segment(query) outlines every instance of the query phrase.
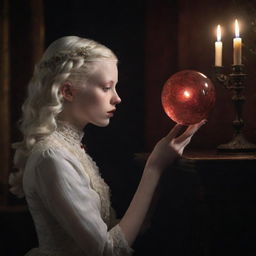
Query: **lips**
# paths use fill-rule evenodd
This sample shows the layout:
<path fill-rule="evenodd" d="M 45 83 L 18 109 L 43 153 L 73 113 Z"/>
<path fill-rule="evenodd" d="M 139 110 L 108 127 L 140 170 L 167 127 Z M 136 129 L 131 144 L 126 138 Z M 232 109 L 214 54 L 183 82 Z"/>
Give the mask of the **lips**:
<path fill-rule="evenodd" d="M 113 114 L 116 110 L 114 108 L 113 110 L 106 112 L 108 113 L 112 113 Z"/>
<path fill-rule="evenodd" d="M 109 117 L 113 117 L 115 110 L 115 109 L 112 110 L 107 112 L 107 113 Z"/>

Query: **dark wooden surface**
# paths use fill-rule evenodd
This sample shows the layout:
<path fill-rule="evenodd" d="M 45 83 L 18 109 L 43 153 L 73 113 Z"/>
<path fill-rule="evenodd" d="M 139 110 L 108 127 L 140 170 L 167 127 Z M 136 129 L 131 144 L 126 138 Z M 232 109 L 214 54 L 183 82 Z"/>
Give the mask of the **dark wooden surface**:
<path fill-rule="evenodd" d="M 256 160 L 256 152 L 252 153 L 238 153 L 234 154 L 230 153 L 225 153 L 219 152 L 216 150 L 210 150 L 196 151 L 192 150 L 194 151 L 185 151 L 183 155 L 183 158 L 186 160 L 194 161 L 195 163 L 198 162 L 198 163 L 201 161 L 219 161 L 217 162 L 224 161 L 239 161 L 244 160 L 242 161 L 252 160 Z"/>
<path fill-rule="evenodd" d="M 150 229 L 142 236 L 138 239 L 137 244 L 138 248 L 136 254 L 145 253 L 145 255 L 155 255 L 164 256 L 171 255 L 190 256 L 255 255 L 256 251 L 256 223 L 255 219 L 256 213 L 256 189 L 255 185 L 256 175 L 256 157 L 252 154 L 238 154 L 234 155 L 224 154 L 219 154 L 214 151 L 202 152 L 185 152 L 184 156 L 163 175 L 161 190 L 158 203 L 153 216 Z M 139 158 L 141 162 L 145 161 L 147 154 L 142 154 Z"/>

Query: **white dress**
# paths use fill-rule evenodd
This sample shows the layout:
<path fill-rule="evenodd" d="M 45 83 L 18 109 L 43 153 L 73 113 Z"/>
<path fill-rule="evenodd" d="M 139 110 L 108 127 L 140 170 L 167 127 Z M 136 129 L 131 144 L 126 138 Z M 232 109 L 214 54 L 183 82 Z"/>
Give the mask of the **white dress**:
<path fill-rule="evenodd" d="M 101 177 L 96 164 L 81 146 L 81 140 L 83 136 L 83 132 L 77 130 L 69 124 L 59 121 L 57 130 L 44 139 L 36 143 L 27 161 L 23 178 L 23 187 L 25 195 L 37 232 L 39 243 L 39 248 L 35 248 L 29 251 L 25 256 L 102 256 L 123 256 L 130 255 L 134 252 L 129 246 L 114 216 L 110 203 L 110 197 L 109 188 Z"/>

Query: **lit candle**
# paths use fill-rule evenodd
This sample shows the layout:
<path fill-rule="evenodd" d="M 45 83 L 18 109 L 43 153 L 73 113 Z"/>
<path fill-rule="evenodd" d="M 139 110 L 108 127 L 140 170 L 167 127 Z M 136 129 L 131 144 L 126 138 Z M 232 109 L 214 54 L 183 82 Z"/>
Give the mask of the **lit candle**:
<path fill-rule="evenodd" d="M 239 31 L 239 27 L 237 19 L 235 21 L 235 38 L 233 40 L 233 64 L 236 65 L 241 65 L 242 63 L 242 39 L 240 38 Z"/>
<path fill-rule="evenodd" d="M 221 33 L 221 28 L 219 24 L 217 27 L 217 41 L 215 43 L 215 66 L 222 66 L 222 50 Z"/>

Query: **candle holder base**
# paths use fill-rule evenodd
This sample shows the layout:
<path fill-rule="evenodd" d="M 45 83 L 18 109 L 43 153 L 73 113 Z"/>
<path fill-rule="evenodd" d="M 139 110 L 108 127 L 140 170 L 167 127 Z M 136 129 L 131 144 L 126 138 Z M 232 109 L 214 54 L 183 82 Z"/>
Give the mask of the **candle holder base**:
<path fill-rule="evenodd" d="M 217 147 L 218 152 L 235 153 L 241 153 L 256 152 L 256 145 L 247 141 L 245 137 L 241 134 L 239 134 L 235 136 L 234 137 L 231 141 L 226 144 L 222 144 Z"/>
<path fill-rule="evenodd" d="M 217 152 L 234 153 L 241 153 L 256 152 L 256 145 L 252 143 L 247 141 L 243 134 L 242 130 L 244 126 L 244 122 L 242 116 L 243 105 L 246 99 L 242 92 L 245 87 L 245 80 L 247 76 L 244 72 L 244 65 L 232 65 L 232 73 L 227 75 L 223 72 L 224 67 L 220 66 L 221 67 L 215 67 L 215 72 L 217 81 L 221 83 L 224 87 L 232 92 L 232 101 L 234 105 L 235 115 L 235 119 L 233 120 L 234 136 L 232 140 L 226 144 L 219 145 L 217 148 Z"/>

